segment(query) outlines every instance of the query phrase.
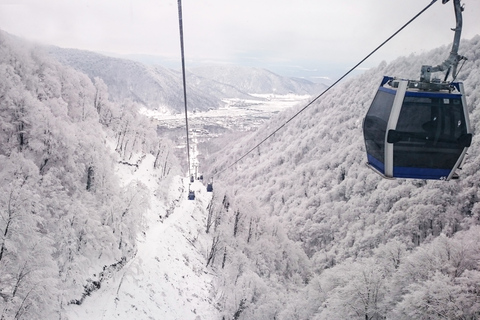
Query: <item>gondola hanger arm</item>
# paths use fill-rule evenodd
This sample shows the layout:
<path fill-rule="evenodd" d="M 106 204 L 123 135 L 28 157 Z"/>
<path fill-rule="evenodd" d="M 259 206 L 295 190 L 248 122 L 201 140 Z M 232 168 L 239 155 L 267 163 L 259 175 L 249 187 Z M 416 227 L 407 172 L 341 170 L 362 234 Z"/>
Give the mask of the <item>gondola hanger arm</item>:
<path fill-rule="evenodd" d="M 451 51 L 447 59 L 442 63 L 436 66 L 430 66 L 426 65 L 422 66 L 421 73 L 420 81 L 427 82 L 431 82 L 431 73 L 446 71 L 445 81 L 446 81 L 451 70 L 451 72 L 454 79 L 456 76 L 457 68 L 459 61 L 466 58 L 458 54 L 458 51 L 460 43 L 462 27 L 463 24 L 462 13 L 464 9 L 459 0 L 453 0 L 456 22 L 456 27 L 451 30 L 455 32 Z M 442 0 L 442 3 L 445 4 L 450 0 Z"/>

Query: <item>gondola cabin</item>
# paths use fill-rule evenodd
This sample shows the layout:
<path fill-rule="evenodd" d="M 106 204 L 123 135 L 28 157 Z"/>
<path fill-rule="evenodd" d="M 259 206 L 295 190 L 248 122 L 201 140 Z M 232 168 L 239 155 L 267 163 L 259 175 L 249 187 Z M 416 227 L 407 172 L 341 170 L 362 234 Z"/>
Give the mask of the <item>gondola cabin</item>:
<path fill-rule="evenodd" d="M 472 138 L 463 86 L 462 82 L 454 82 L 428 90 L 418 88 L 420 82 L 405 80 L 398 80 L 391 77 L 384 77 L 363 122 L 363 131 L 367 156 L 367 165 L 386 178 L 403 178 L 448 180 L 458 177 L 455 172 L 461 165 Z"/>
<path fill-rule="evenodd" d="M 190 189 L 188 196 L 188 200 L 195 200 L 195 192 L 191 190 Z"/>
<path fill-rule="evenodd" d="M 213 183 L 208 183 L 207 186 L 207 192 L 213 192 Z"/>

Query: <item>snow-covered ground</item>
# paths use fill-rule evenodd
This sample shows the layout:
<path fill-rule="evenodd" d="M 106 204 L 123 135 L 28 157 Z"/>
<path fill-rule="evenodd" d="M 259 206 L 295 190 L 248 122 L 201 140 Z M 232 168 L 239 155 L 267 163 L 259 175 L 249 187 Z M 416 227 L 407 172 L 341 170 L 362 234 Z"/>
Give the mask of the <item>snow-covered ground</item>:
<path fill-rule="evenodd" d="M 144 233 L 138 237 L 138 250 L 134 258 L 108 280 L 104 282 L 99 290 L 92 293 L 80 306 L 70 305 L 67 310 L 67 317 L 72 320 L 89 319 L 148 319 L 185 320 L 218 319 L 212 285 L 215 275 L 205 267 L 207 247 L 211 241 L 209 235 L 205 234 L 206 207 L 211 198 L 211 193 L 207 193 L 203 184 L 197 180 L 190 186 L 196 193 L 195 201 L 187 200 L 189 182 L 187 178 L 175 177 L 171 182 L 168 190 L 159 190 L 159 179 L 153 169 L 153 157 L 149 154 L 141 163 L 138 169 L 130 166 L 119 165 L 118 173 L 124 185 L 136 178 L 149 188 L 151 196 L 150 208 L 144 219 Z M 162 197 L 156 197 L 157 193 L 162 193 Z M 167 197 L 167 203 L 160 199 Z"/>
<path fill-rule="evenodd" d="M 219 313 L 215 306 L 215 294 L 212 289 L 215 276 L 212 270 L 205 267 L 207 249 L 213 239 L 205 233 L 206 211 L 212 193 L 207 193 L 204 185 L 197 179 L 191 185 L 187 174 L 183 177 L 175 177 L 171 182 L 161 181 L 157 172 L 153 170 L 153 155 L 147 155 L 137 167 L 119 164 L 116 172 L 125 186 L 135 179 L 146 185 L 150 194 L 150 207 L 143 221 L 143 233 L 138 236 L 138 250 L 133 258 L 122 268 L 113 274 L 111 278 L 103 282 L 101 288 L 87 297 L 81 305 L 71 305 L 67 307 L 67 316 L 69 320 L 92 319 L 147 319 L 184 320 L 219 319 Z M 193 123 L 198 122 L 200 128 L 212 122 L 222 127 L 238 130 L 246 129 L 246 124 L 256 127 L 278 112 L 306 100 L 309 96 L 287 95 L 257 95 L 262 100 L 247 100 L 233 99 L 225 100 L 226 107 L 206 112 L 189 113 L 189 121 Z M 157 112 L 143 109 L 142 113 L 158 121 L 168 127 L 175 127 L 176 122 L 184 126 L 184 115 L 167 115 L 161 111 Z M 204 131 L 194 129 L 191 138 L 191 174 L 197 176 L 198 162 L 198 153 L 197 144 Z M 189 188 L 195 191 L 196 201 L 186 200 Z"/>
<path fill-rule="evenodd" d="M 213 124 L 234 130 L 246 130 L 257 127 L 277 113 L 302 102 L 305 102 L 311 97 L 307 95 L 300 95 L 290 94 L 286 95 L 264 94 L 251 94 L 251 96 L 258 97 L 258 100 L 248 100 L 235 98 L 231 99 L 224 99 L 225 106 L 222 108 L 214 109 L 204 112 L 188 112 L 189 122 L 198 127 Z M 158 121 L 159 125 L 172 128 L 175 127 L 184 126 L 185 118 L 184 113 L 176 114 L 167 114 L 162 110 L 151 110 L 143 107 L 139 112 Z"/>

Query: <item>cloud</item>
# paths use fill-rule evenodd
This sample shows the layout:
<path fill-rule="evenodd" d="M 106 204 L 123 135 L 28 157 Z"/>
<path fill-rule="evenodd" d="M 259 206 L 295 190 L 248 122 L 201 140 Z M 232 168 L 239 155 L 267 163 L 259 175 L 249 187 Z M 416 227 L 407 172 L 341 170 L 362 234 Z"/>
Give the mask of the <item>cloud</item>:
<path fill-rule="evenodd" d="M 245 0 L 241 1 L 223 0 L 183 0 L 183 16 L 186 57 L 192 61 L 217 61 L 221 63 L 245 63 L 272 65 L 298 65 L 304 68 L 321 68 L 327 65 L 336 65 L 352 66 L 367 54 L 428 4 L 431 0 L 408 0 L 396 1 L 374 0 L 348 0 L 334 1 L 328 0 Z M 32 0 L 6 1 L 0 3 L 0 29 L 30 39 L 56 45 L 103 52 L 151 54 L 173 59 L 178 58 L 180 53 L 177 0 L 69 0 Z M 366 68 L 384 60 L 390 60 L 398 56 L 426 50 L 451 43 L 454 34 L 449 29 L 455 26 L 452 2 L 443 5 L 439 1 L 370 59 Z M 480 30 L 480 0 L 468 0 L 464 14 L 464 37 L 470 38 Z"/>

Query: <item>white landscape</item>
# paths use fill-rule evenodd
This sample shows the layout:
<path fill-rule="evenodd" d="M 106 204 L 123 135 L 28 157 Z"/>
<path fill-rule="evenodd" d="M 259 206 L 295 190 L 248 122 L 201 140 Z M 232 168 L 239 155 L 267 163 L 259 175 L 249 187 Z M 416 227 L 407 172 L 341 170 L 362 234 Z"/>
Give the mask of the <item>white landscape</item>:
<path fill-rule="evenodd" d="M 385 180 L 366 167 L 361 122 L 384 74 L 415 79 L 424 61 L 441 61 L 451 48 L 445 46 L 417 55 L 401 57 L 343 81 L 291 121 L 290 117 L 307 104 L 313 95 L 304 94 L 316 86 L 279 77 L 263 70 L 241 69 L 248 82 L 236 77 L 224 83 L 194 75 L 190 89 L 193 107 L 189 109 L 191 168 L 186 165 L 184 115 L 179 110 L 179 73 L 88 53 L 57 50 L 55 56 L 39 45 L 26 42 L 1 31 L 0 36 L 0 294 L 0 319 L 66 319 L 256 320 L 385 319 L 480 319 L 480 144 L 475 135 L 458 181 Z M 473 131 L 478 133 L 480 120 L 480 36 L 461 41 L 462 54 L 468 57 L 457 78 L 464 83 Z M 231 87 L 233 82 L 254 84 L 257 79 L 273 79 L 287 90 L 281 94 L 272 87 L 262 94 Z M 232 167 L 232 163 L 288 120 L 287 125 Z M 213 179 L 213 192 L 206 192 L 206 184 Z M 103 79 L 91 66 L 102 66 Z M 195 191 L 195 200 L 187 200 L 188 190 Z M 299 92 L 288 93 L 292 82 Z"/>
<path fill-rule="evenodd" d="M 165 185 L 166 190 L 159 190 L 158 181 L 160 177 L 153 169 L 153 156 L 147 156 L 137 170 L 127 166 L 119 166 L 117 174 L 121 177 L 122 184 L 127 185 L 132 179 L 137 179 L 145 184 L 152 196 L 149 208 L 143 217 L 143 229 L 137 236 L 138 247 L 134 257 L 122 268 L 112 273 L 110 278 L 102 283 L 101 288 L 88 296 L 80 306 L 73 304 L 68 307 L 66 313 L 67 319 L 183 319 L 187 320 L 212 319 L 218 318 L 218 312 L 215 307 L 214 272 L 205 266 L 206 253 L 212 240 L 205 232 L 206 218 L 206 208 L 212 196 L 200 182 L 195 182 L 191 189 L 196 191 L 196 201 L 187 200 L 189 186 L 188 179 L 177 176 L 172 178 L 170 185 Z M 164 192 L 172 205 L 165 208 L 165 203 L 156 199 L 156 192 Z"/>
<path fill-rule="evenodd" d="M 212 199 L 212 193 L 207 192 L 203 181 L 197 180 L 191 185 L 188 178 L 178 176 L 173 177 L 168 190 L 158 191 L 160 178 L 156 170 L 151 170 L 154 160 L 152 155 L 148 155 L 140 164 L 138 168 L 120 164 L 116 171 L 124 187 L 133 180 L 141 181 L 148 189 L 152 200 L 143 218 L 143 231 L 137 236 L 138 248 L 133 258 L 122 268 L 113 272 L 110 278 L 102 283 L 101 288 L 86 297 L 81 306 L 73 304 L 68 307 L 66 315 L 69 319 L 165 319 L 185 320 L 216 319 L 221 316 L 216 305 L 219 293 L 214 290 L 217 276 L 214 269 L 206 268 L 206 259 L 212 243 L 212 236 L 205 233 L 208 213 L 207 208 Z M 194 120 L 199 119 L 201 124 L 208 124 L 211 120 L 226 127 L 231 123 L 235 124 L 231 129 L 241 130 L 246 118 L 253 120 L 261 118 L 259 125 L 275 114 L 309 98 L 309 96 L 289 95 L 257 95 L 265 101 L 252 101 L 237 99 L 226 99 L 226 106 L 220 109 L 194 113 L 189 117 Z M 164 125 L 185 121 L 182 114 L 167 116 L 161 112 L 157 112 L 143 108 L 138 111 Z M 196 136 L 193 132 L 192 145 L 192 168 L 198 163 L 197 156 Z M 157 200 L 156 192 L 164 192 L 167 196 L 168 202 L 172 203 L 171 207 L 165 207 L 165 203 Z M 195 202 L 187 199 L 188 189 L 195 191 Z"/>
<path fill-rule="evenodd" d="M 300 95 L 290 94 L 286 95 L 264 94 L 250 94 L 261 99 L 257 100 L 248 100 L 237 98 L 223 99 L 224 106 L 219 108 L 206 111 L 190 112 L 188 115 L 189 120 L 194 126 L 201 127 L 210 124 L 215 124 L 227 129 L 243 131 L 256 129 L 260 125 L 264 123 L 274 115 L 278 113 L 301 103 L 306 103 L 311 96 L 305 95 Z M 157 121 L 160 125 L 168 127 L 183 127 L 185 124 L 185 114 L 180 113 L 167 115 L 164 111 L 159 111 L 148 109 L 144 107 L 138 111 L 142 114 Z"/>

